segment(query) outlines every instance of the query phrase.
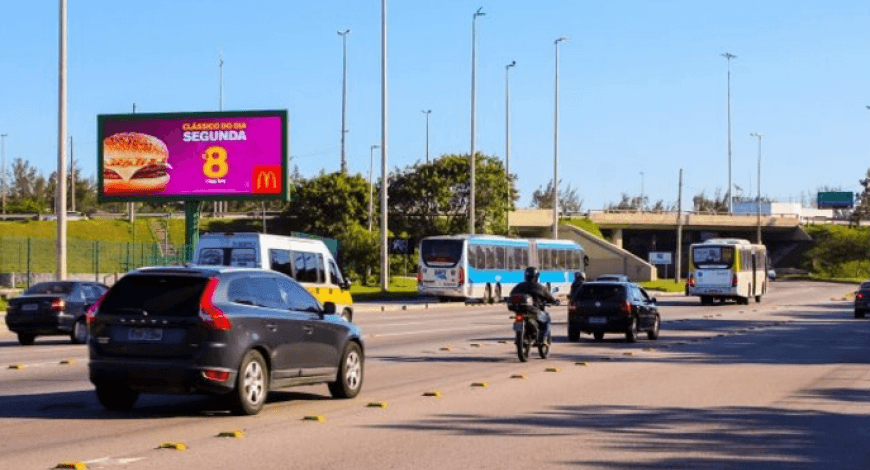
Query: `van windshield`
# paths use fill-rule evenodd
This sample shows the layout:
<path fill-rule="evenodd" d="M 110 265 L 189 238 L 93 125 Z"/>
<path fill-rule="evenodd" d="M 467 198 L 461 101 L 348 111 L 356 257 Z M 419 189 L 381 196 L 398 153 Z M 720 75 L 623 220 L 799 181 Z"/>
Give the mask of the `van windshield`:
<path fill-rule="evenodd" d="M 256 267 L 256 251 L 252 248 L 204 248 L 200 250 L 197 263 L 202 265 L 219 266 L 252 267 Z"/>

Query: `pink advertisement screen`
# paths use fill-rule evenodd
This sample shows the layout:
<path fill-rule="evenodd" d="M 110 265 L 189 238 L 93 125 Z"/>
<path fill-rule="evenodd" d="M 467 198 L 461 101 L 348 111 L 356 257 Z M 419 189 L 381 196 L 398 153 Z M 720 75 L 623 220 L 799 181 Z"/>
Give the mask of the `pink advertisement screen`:
<path fill-rule="evenodd" d="M 98 117 L 100 201 L 225 199 L 286 198 L 286 111 L 252 111 L 246 112 L 104 115 Z"/>

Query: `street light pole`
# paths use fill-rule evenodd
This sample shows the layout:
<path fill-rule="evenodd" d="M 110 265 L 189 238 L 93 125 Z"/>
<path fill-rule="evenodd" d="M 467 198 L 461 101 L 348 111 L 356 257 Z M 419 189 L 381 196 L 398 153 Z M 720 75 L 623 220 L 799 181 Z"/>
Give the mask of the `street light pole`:
<path fill-rule="evenodd" d="M 347 34 L 352 30 L 347 29 L 343 31 L 337 31 L 337 34 L 342 37 L 343 45 L 343 70 L 342 93 L 342 119 L 341 142 L 341 173 L 346 175 L 347 171 L 345 148 L 346 126 L 346 91 L 347 73 L 346 60 L 347 56 L 346 39 Z"/>
<path fill-rule="evenodd" d="M 750 137 L 756 137 L 758 141 L 758 149 L 757 182 L 757 197 L 756 202 L 757 224 L 757 244 L 762 244 L 760 212 L 760 205 L 761 201 L 760 197 L 761 177 L 761 142 L 763 135 L 758 133 L 751 133 Z"/>
<path fill-rule="evenodd" d="M 424 110 L 420 111 L 424 114 L 425 114 L 426 120 L 426 162 L 428 165 L 429 161 L 429 115 L 431 114 L 432 110 L 430 109 L 428 110 Z"/>
<path fill-rule="evenodd" d="M 639 173 L 641 177 L 641 185 L 640 202 L 639 207 L 640 205 L 640 211 L 643 212 L 644 208 L 644 173 L 643 171 L 639 172 Z"/>
<path fill-rule="evenodd" d="M 5 157 L 5 140 L 8 134 L 0 134 L 0 194 L 2 194 L 2 213 L 5 217 L 6 211 L 6 180 Z"/>
<path fill-rule="evenodd" d="M 476 176 L 475 171 L 476 167 L 475 148 L 475 104 L 476 98 L 475 91 L 476 79 L 475 81 L 476 58 L 476 21 L 477 17 L 486 15 L 482 11 L 482 6 L 473 14 L 472 27 L 472 56 L 471 79 L 471 144 L 469 159 L 470 157 L 470 197 L 469 220 L 469 234 L 475 234 L 475 209 Z"/>
<path fill-rule="evenodd" d="M 368 229 L 371 233 L 372 230 L 373 212 L 373 173 L 373 151 L 381 147 L 378 145 L 372 145 L 370 149 L 370 169 L 369 173 L 370 191 L 369 204 L 368 225 Z"/>
<path fill-rule="evenodd" d="M 554 168 L 553 201 L 553 220 L 552 235 L 554 239 L 558 239 L 558 220 L 559 192 L 558 188 L 559 184 L 558 173 L 558 134 L 559 112 L 559 88 L 558 84 L 559 74 L 559 44 L 564 41 L 567 41 L 568 38 L 563 36 L 554 41 L 555 55 L 555 70 L 554 129 Z"/>
<path fill-rule="evenodd" d="M 506 221 L 505 227 L 507 228 L 509 224 L 509 213 L 511 201 L 510 170 L 509 171 L 510 153 L 510 125 L 509 70 L 517 64 L 515 60 L 505 66 L 505 168 L 507 188 L 507 195 L 505 215 Z"/>
<path fill-rule="evenodd" d="M 731 69 L 730 65 L 731 59 L 735 59 L 737 56 L 727 52 L 720 55 L 726 58 L 728 64 L 727 73 L 727 130 L 728 134 L 727 138 L 728 142 L 728 188 L 726 193 L 728 198 L 728 213 L 733 214 L 733 199 L 731 195 L 732 181 L 732 159 L 731 136 L 731 112 L 730 108 L 731 98 L 731 88 L 730 84 L 731 80 Z"/>
<path fill-rule="evenodd" d="M 67 101 L 67 0 L 59 0 L 59 62 L 58 123 L 58 150 L 57 193 L 56 209 L 57 213 L 56 270 L 56 280 L 65 280 L 67 276 L 67 239 L 66 178 L 66 165 Z"/>
<path fill-rule="evenodd" d="M 382 156 L 381 169 L 382 176 L 381 199 L 381 290 L 387 292 L 389 285 L 389 262 L 387 242 L 388 216 L 387 198 L 388 194 L 388 154 L 387 139 L 388 135 L 387 120 L 388 115 L 387 96 L 387 0 L 381 0 L 382 10 L 381 35 L 381 147 Z"/>

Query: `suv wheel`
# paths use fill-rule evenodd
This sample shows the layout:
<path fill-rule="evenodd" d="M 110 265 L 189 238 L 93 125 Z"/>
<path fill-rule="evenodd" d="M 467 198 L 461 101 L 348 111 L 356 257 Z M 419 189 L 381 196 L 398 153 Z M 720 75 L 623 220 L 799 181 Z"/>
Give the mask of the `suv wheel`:
<path fill-rule="evenodd" d="M 88 331 L 87 326 L 84 319 L 82 318 L 74 323 L 73 329 L 71 335 L 71 340 L 73 344 L 83 344 L 87 342 L 88 336 Z"/>
<path fill-rule="evenodd" d="M 627 342 L 632 343 L 636 342 L 638 334 L 638 330 L 637 321 L 636 317 L 632 316 L 629 324 L 626 330 L 625 336 Z"/>
<path fill-rule="evenodd" d="M 657 314 L 654 319 L 654 324 L 652 329 L 647 332 L 647 336 L 649 340 L 657 340 L 659 336 L 660 328 L 660 318 Z"/>
<path fill-rule="evenodd" d="M 354 342 L 350 342 L 345 348 L 340 362 L 338 374 L 335 381 L 328 384 L 329 391 L 334 398 L 353 398 L 360 392 L 363 379 L 363 357 L 359 345 Z"/>
<path fill-rule="evenodd" d="M 240 414 L 253 415 L 259 413 L 263 406 L 268 392 L 268 369 L 262 356 L 257 350 L 251 350 L 244 357 L 240 366 L 233 398 L 235 411 Z"/>
<path fill-rule="evenodd" d="M 18 333 L 18 342 L 22 345 L 33 345 L 35 340 L 35 335 L 31 334 L 23 333 Z"/>
<path fill-rule="evenodd" d="M 128 411 L 132 409 L 140 393 L 118 383 L 106 382 L 102 382 L 95 385 L 97 397 L 99 401 L 106 409 L 116 411 Z"/>

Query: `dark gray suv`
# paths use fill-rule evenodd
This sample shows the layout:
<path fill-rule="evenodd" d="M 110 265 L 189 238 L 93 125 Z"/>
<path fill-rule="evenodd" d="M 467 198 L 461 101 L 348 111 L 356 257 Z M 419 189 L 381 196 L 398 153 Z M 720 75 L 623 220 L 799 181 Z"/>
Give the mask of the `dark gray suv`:
<path fill-rule="evenodd" d="M 95 386 L 98 399 L 108 409 L 123 410 L 132 408 L 140 393 L 200 393 L 226 396 L 233 411 L 242 414 L 256 414 L 261 410 L 270 389 L 298 385 L 326 383 L 334 398 L 354 398 L 362 387 L 364 364 L 364 346 L 359 328 L 335 314 L 335 305 L 329 302 L 322 305 L 298 283 L 286 275 L 270 270 L 221 267 L 187 266 L 138 269 L 124 276 L 88 312 L 89 331 L 90 379 Z"/>

